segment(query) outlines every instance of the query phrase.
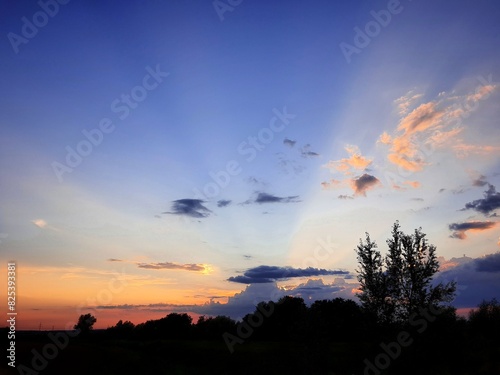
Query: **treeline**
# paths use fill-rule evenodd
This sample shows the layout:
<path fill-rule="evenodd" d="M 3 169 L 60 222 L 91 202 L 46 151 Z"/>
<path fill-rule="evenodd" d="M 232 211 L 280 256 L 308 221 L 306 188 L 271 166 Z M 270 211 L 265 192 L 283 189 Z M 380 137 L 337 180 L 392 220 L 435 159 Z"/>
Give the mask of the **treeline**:
<path fill-rule="evenodd" d="M 342 341 L 349 340 L 358 333 L 369 328 L 370 317 L 362 311 L 361 307 L 353 301 L 340 298 L 330 300 L 316 301 L 309 308 L 301 298 L 287 296 L 282 298 L 277 302 L 262 302 L 257 305 L 254 312 L 245 316 L 240 322 L 236 321 L 226 316 L 218 316 L 214 317 L 200 316 L 197 322 L 193 323 L 192 317 L 187 314 L 172 313 L 158 320 L 152 320 L 136 325 L 128 321 L 121 321 L 106 330 L 107 335 L 122 338 L 151 339 L 194 339 L 223 340 L 225 334 L 229 334 L 246 339 L 279 341 L 300 340 L 307 335 L 335 338 Z"/>
<path fill-rule="evenodd" d="M 129 321 L 121 321 L 105 330 L 105 335 L 110 338 L 137 339 L 230 340 L 236 339 L 263 341 L 293 341 L 316 340 L 336 342 L 347 342 L 363 340 L 369 341 L 385 338 L 402 330 L 423 334 L 427 332 L 448 337 L 477 338 L 483 340 L 494 340 L 500 337 L 500 305 L 495 299 L 481 303 L 466 319 L 458 316 L 454 308 L 450 307 L 428 310 L 423 308 L 406 322 L 381 324 L 377 321 L 376 316 L 365 310 L 354 301 L 340 298 L 316 301 L 308 307 L 302 298 L 286 296 L 275 302 L 262 302 L 257 305 L 254 312 L 245 316 L 242 321 L 236 321 L 226 316 L 207 317 L 201 315 L 195 324 L 192 317 L 184 313 L 171 313 L 160 319 L 147 321 L 136 325 Z"/>
<path fill-rule="evenodd" d="M 302 298 L 284 297 L 277 302 L 262 302 L 257 305 L 254 312 L 245 316 L 242 321 L 236 321 L 226 316 L 207 317 L 202 315 L 195 324 L 188 314 L 170 313 L 163 318 L 135 325 L 127 321 L 122 321 L 93 337 L 117 343 L 134 342 L 161 347 L 170 341 L 174 345 L 198 345 L 221 348 L 216 352 L 207 352 L 205 360 L 213 360 L 220 365 L 249 367 L 257 365 L 250 358 L 260 358 L 261 365 L 278 373 L 330 373 L 334 369 L 340 374 L 360 374 L 371 375 L 394 374 L 462 374 L 487 375 L 500 373 L 500 305 L 495 299 L 481 303 L 466 319 L 457 315 L 453 307 L 430 309 L 423 307 L 406 321 L 381 323 L 378 317 L 353 301 L 339 298 L 317 301 L 307 306 Z M 181 358 L 189 353 L 181 351 L 176 355 Z M 174 361 L 188 362 L 180 359 L 170 359 Z"/>

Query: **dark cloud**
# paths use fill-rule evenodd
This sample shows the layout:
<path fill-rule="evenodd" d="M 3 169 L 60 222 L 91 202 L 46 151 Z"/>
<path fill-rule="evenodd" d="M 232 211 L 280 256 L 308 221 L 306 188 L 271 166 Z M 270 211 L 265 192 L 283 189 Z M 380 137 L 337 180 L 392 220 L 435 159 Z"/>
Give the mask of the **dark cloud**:
<path fill-rule="evenodd" d="M 287 138 L 286 137 L 283 141 L 283 145 L 284 144 L 290 147 L 294 147 L 296 143 L 296 141 L 291 140 Z"/>
<path fill-rule="evenodd" d="M 473 186 L 482 187 L 488 184 L 488 182 L 486 180 L 486 176 L 482 175 L 480 175 L 479 178 L 475 179 L 472 184 Z"/>
<path fill-rule="evenodd" d="M 486 256 L 482 258 L 479 258 L 475 260 L 476 266 L 476 270 L 479 272 L 483 272 L 500 273 L 500 253 L 494 253 L 496 254 L 491 254 Z"/>
<path fill-rule="evenodd" d="M 95 307 L 98 309 L 110 310 L 119 309 L 130 310 L 135 309 L 146 306 L 148 305 L 137 305 L 127 304 L 123 304 L 121 305 L 99 305 Z"/>
<path fill-rule="evenodd" d="M 300 152 L 301 152 L 301 156 L 305 158 L 314 157 L 320 156 L 319 155 L 319 154 L 310 150 L 311 145 L 310 147 L 309 143 L 302 148 Z"/>
<path fill-rule="evenodd" d="M 156 269 L 154 270 L 163 269 L 168 269 L 181 270 L 199 272 L 205 271 L 205 266 L 200 264 L 180 264 L 169 262 L 165 262 L 161 263 L 139 263 L 136 265 L 140 268 L 149 269 Z"/>
<path fill-rule="evenodd" d="M 260 192 L 258 192 L 255 198 L 248 200 L 245 202 L 246 204 L 255 203 L 259 204 L 272 203 L 294 203 L 299 202 L 298 197 L 298 196 L 279 197 L 271 194 Z"/>
<path fill-rule="evenodd" d="M 199 199 L 180 199 L 172 202 L 172 212 L 163 212 L 164 214 L 168 214 L 183 215 L 192 217 L 197 218 L 204 218 L 209 216 L 211 211 L 203 205 L 204 201 Z"/>
<path fill-rule="evenodd" d="M 351 186 L 353 189 L 355 193 L 355 195 L 361 195 L 366 196 L 366 191 L 371 189 L 375 187 L 380 184 L 381 184 L 380 180 L 373 176 L 365 173 L 361 176 L 357 178 L 351 180 Z"/>
<path fill-rule="evenodd" d="M 493 211 L 500 208 L 500 193 L 496 192 L 495 186 L 488 184 L 489 188 L 484 193 L 484 198 L 482 199 L 475 200 L 466 204 L 463 210 L 472 209 L 477 211 L 486 215 L 490 214 Z"/>
<path fill-rule="evenodd" d="M 351 196 L 347 195 L 339 195 L 338 198 L 339 199 L 345 200 L 350 199 L 355 199 Z"/>
<path fill-rule="evenodd" d="M 445 191 L 446 189 L 445 188 L 441 188 L 439 191 L 439 193 L 441 193 Z"/>
<path fill-rule="evenodd" d="M 232 201 L 230 200 L 220 200 L 217 202 L 217 206 L 220 207 L 225 207 L 231 204 Z"/>
<path fill-rule="evenodd" d="M 258 283 L 270 283 L 295 277 L 305 277 L 325 275 L 349 275 L 349 272 L 340 270 L 332 270 L 320 269 L 309 267 L 304 269 L 289 267 L 267 266 L 263 265 L 246 270 L 241 276 L 236 276 L 228 278 L 229 281 L 247 284 Z"/>
<path fill-rule="evenodd" d="M 472 222 L 458 223 L 453 223 L 449 225 L 449 230 L 454 232 L 449 236 L 453 238 L 463 239 L 467 238 L 465 232 L 469 230 L 474 230 L 478 231 L 487 230 L 492 228 L 498 223 L 490 221 L 476 221 Z"/>
<path fill-rule="evenodd" d="M 424 199 L 422 198 L 413 198 L 410 200 L 415 201 L 424 201 Z"/>
<path fill-rule="evenodd" d="M 301 155 L 304 157 L 317 157 L 321 154 L 311 151 L 301 151 Z"/>
<path fill-rule="evenodd" d="M 112 262 L 120 262 L 123 260 L 119 259 L 113 258 L 108 258 L 107 261 Z"/>
<path fill-rule="evenodd" d="M 299 197 L 297 196 L 279 197 L 271 194 L 263 193 L 258 193 L 257 197 L 255 200 L 256 203 L 282 203 L 282 202 L 286 203 L 295 201 Z"/>

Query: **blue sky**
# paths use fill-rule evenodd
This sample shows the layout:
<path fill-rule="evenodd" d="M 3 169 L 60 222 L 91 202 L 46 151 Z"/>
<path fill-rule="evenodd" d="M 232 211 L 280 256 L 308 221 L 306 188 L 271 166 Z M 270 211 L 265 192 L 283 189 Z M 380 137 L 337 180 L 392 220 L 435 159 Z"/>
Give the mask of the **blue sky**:
<path fill-rule="evenodd" d="M 94 1 L 18 2 L 1 5 L 1 65 L 0 157 L 1 175 L 0 260 L 17 260 L 25 283 L 24 308 L 32 312 L 32 321 L 50 319 L 34 312 L 70 309 L 105 290 L 110 278 L 121 275 L 130 285 L 100 305 L 146 305 L 161 303 L 203 313 L 199 305 L 225 302 L 240 293 L 267 300 L 272 290 L 296 292 L 308 283 L 324 291 L 321 297 L 354 296 L 356 259 L 353 249 L 367 230 L 382 248 L 396 219 L 407 233 L 420 226 L 459 282 L 461 273 L 482 272 L 471 266 L 481 256 L 494 265 L 499 244 L 498 207 L 500 135 L 498 131 L 500 68 L 498 20 L 500 7 L 496 2 L 449 1 L 313 2 L 174 2 L 153 0 L 106 4 Z M 263 266 L 318 270 L 258 285 L 227 281 Z M 457 307 L 473 307 L 484 298 L 499 297 L 498 268 L 486 270 L 488 277 L 478 283 L 486 292 L 457 298 Z M 465 256 L 471 259 L 468 266 L 450 259 Z M 57 285 L 50 299 L 43 285 Z M 348 278 L 332 271 L 349 271 Z M 93 145 L 84 134 L 93 134 Z"/>

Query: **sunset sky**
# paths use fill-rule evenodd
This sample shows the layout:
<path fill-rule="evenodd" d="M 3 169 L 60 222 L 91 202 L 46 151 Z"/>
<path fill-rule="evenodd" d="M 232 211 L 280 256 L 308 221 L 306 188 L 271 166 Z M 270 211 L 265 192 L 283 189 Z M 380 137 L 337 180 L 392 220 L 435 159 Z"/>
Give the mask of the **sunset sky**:
<path fill-rule="evenodd" d="M 258 302 L 292 294 L 308 301 L 338 297 L 353 298 L 357 287 L 355 247 L 367 231 L 384 253 L 392 225 L 397 219 L 407 234 L 420 227 L 437 249 L 442 268 L 437 280 L 458 282 L 458 296 L 452 304 L 463 312 L 484 300 L 500 296 L 500 128 L 500 3 L 496 1 L 314 1 L 183 1 L 137 0 L 107 4 L 97 1 L 4 2 L 0 5 L 2 41 L 0 67 L 0 274 L 5 281 L 8 260 L 17 262 L 18 329 L 66 328 L 75 323 L 80 314 L 90 312 L 97 317 L 96 328 L 106 328 L 121 319 L 138 323 L 174 312 L 242 317 Z M 6 282 L 0 289 L 0 301 L 6 301 Z"/>

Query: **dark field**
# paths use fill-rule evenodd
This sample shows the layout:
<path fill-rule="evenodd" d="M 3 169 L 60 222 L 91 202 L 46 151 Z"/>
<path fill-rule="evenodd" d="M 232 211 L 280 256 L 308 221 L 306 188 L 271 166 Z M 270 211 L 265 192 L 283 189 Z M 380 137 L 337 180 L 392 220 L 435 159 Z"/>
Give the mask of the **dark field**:
<path fill-rule="evenodd" d="M 111 339 L 105 337 L 105 331 L 95 331 L 92 336 L 85 338 L 73 338 L 63 350 L 59 350 L 56 357 L 44 363 L 40 358 L 34 363 L 32 350 L 42 353 L 46 344 L 51 342 L 46 333 L 20 333 L 16 343 L 16 364 L 27 366 L 20 371 L 4 370 L 4 373 L 37 374 L 105 374 L 109 375 L 140 374 L 335 374 L 339 375 L 362 374 L 378 374 L 375 370 L 366 369 L 365 359 L 372 361 L 381 353 L 380 342 L 370 341 L 333 342 L 326 340 L 302 342 L 258 341 L 251 340 L 235 347 L 235 352 L 231 354 L 223 340 L 151 340 Z M 402 349 L 401 355 L 390 363 L 387 369 L 379 374 L 471 374 L 500 374 L 500 344 L 493 346 L 484 341 L 464 343 L 454 342 L 444 343 L 448 340 L 443 337 L 439 339 L 424 336 L 408 347 Z M 39 365 L 40 373 L 33 368 Z"/>

